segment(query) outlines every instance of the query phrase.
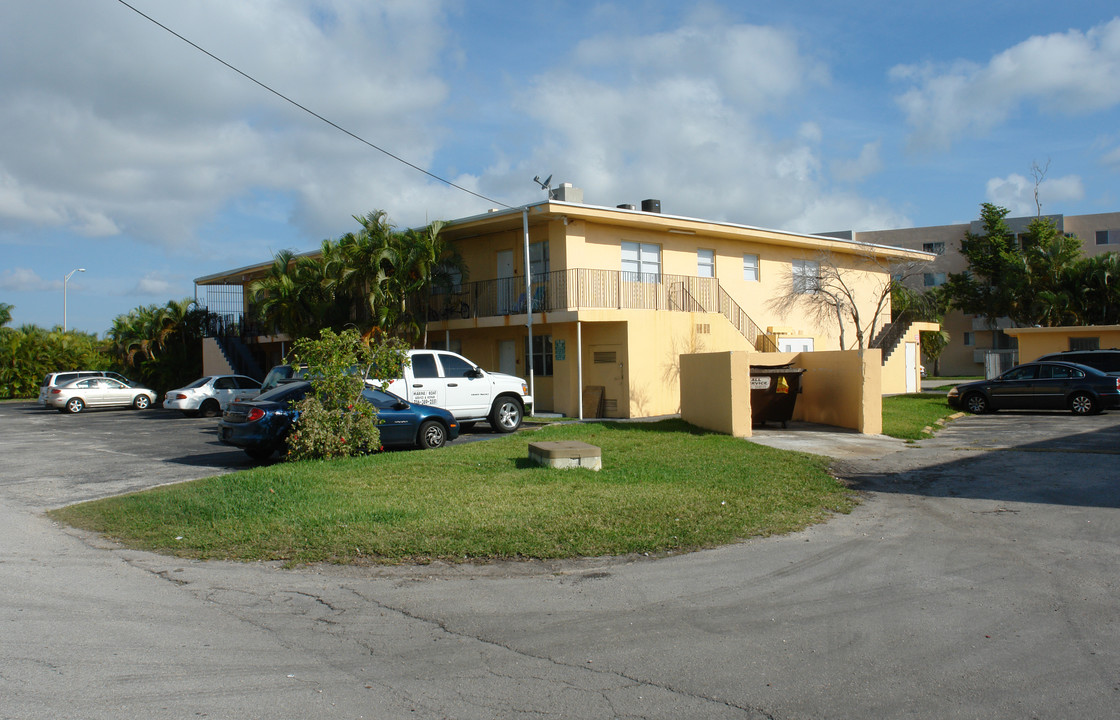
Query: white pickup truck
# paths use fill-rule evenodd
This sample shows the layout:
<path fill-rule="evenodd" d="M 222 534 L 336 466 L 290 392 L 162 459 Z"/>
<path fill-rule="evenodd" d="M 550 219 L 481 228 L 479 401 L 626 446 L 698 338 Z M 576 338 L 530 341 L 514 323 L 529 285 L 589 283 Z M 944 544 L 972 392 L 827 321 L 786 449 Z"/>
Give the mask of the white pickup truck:
<path fill-rule="evenodd" d="M 404 378 L 367 380 L 371 384 L 385 387 L 391 392 L 409 401 L 448 409 L 459 422 L 461 429 L 465 430 L 478 421 L 487 421 L 495 432 L 510 433 L 520 428 L 526 407 L 531 407 L 533 400 L 524 380 L 507 374 L 487 372 L 464 357 L 450 351 L 417 349 L 408 351 L 409 365 L 403 369 Z"/>

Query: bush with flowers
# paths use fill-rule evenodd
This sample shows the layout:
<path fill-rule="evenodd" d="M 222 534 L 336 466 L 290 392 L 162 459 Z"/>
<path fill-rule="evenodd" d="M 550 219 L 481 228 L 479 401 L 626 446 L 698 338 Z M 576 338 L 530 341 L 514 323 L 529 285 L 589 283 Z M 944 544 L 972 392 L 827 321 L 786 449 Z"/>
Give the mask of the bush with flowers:
<path fill-rule="evenodd" d="M 385 366 L 399 365 L 408 349 L 401 341 L 389 340 L 373 345 L 367 344 L 356 330 L 349 329 L 337 334 L 328 328 L 321 331 L 320 339 L 297 339 L 291 354 L 293 362 L 307 365 L 311 391 L 293 407 L 299 415 L 287 439 L 288 448 L 287 459 L 294 460 L 342 458 L 374 451 L 380 447 L 375 407 L 363 399 L 364 379 L 372 365 Z"/>

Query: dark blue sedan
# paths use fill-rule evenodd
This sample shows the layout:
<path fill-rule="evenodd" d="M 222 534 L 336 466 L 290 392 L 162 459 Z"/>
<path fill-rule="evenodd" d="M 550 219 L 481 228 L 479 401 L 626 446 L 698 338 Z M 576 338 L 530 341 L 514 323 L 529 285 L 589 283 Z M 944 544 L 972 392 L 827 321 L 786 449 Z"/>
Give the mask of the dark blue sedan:
<path fill-rule="evenodd" d="M 285 438 L 299 416 L 293 405 L 305 397 L 310 389 L 310 383 L 303 381 L 284 383 L 251 401 L 233 402 L 228 407 L 219 423 L 219 438 L 222 443 L 242 448 L 254 460 L 265 460 L 284 447 Z M 458 424 L 450 412 L 440 408 L 407 402 L 395 395 L 378 389 L 367 388 L 363 392 L 363 399 L 374 405 L 377 410 L 380 439 L 383 446 L 406 446 L 437 449 L 458 436 Z"/>
<path fill-rule="evenodd" d="M 950 406 L 978 414 L 1007 409 L 1058 410 L 1067 409 L 1076 415 L 1086 415 L 1120 407 L 1120 377 L 1107 374 L 1091 367 L 1067 362 L 1033 362 L 1014 367 L 996 378 L 968 383 L 955 387 L 948 392 L 947 400 Z"/>

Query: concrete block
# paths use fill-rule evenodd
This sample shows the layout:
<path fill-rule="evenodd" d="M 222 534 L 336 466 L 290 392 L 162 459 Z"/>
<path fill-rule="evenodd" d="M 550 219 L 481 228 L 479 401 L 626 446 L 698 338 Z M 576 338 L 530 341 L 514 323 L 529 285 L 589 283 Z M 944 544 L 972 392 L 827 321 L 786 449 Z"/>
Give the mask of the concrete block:
<path fill-rule="evenodd" d="M 555 441 L 551 442 L 534 442 L 529 444 L 529 459 L 539 465 L 548 467 L 564 469 L 571 468 L 582 468 L 598 471 L 602 466 L 601 448 L 585 443 L 577 441 Z"/>

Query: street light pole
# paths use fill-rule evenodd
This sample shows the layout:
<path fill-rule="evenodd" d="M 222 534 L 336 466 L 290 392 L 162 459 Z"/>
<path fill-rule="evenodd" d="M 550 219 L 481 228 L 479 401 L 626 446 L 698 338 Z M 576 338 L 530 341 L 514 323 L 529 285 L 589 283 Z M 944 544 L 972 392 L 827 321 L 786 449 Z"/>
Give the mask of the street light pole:
<path fill-rule="evenodd" d="M 73 270 L 64 277 L 64 301 L 63 332 L 67 332 L 67 284 L 72 275 L 77 272 L 85 272 L 85 268 L 79 268 Z"/>

